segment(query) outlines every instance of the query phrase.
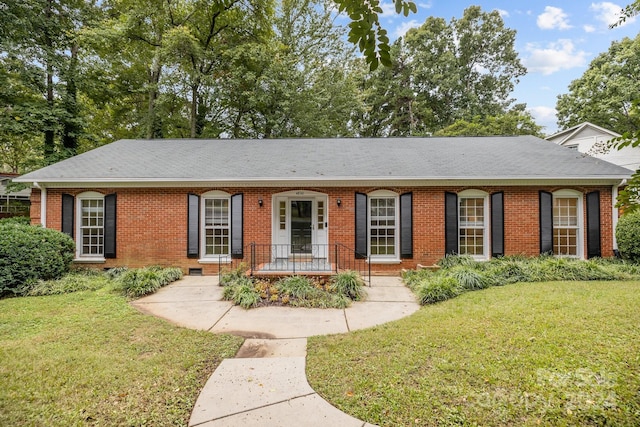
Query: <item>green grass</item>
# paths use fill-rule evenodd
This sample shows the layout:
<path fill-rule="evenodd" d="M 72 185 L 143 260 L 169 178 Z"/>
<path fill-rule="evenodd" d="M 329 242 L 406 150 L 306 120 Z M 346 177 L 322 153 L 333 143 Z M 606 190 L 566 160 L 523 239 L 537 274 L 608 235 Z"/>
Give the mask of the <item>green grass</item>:
<path fill-rule="evenodd" d="M 306 374 L 312 387 L 335 406 L 360 419 L 383 426 L 441 426 L 462 425 L 475 426 L 599 425 L 636 426 L 640 421 L 640 282 L 594 282 L 544 282 L 532 284 L 521 283 L 466 293 L 454 299 L 424 307 L 412 316 L 395 322 L 352 334 L 309 338 Z"/>
<path fill-rule="evenodd" d="M 0 426 L 35 425 L 41 426 L 111 425 L 186 425 L 197 396 L 207 379 L 223 358 L 233 357 L 242 342 L 241 338 L 188 330 L 171 325 L 164 321 L 141 314 L 128 305 L 126 298 L 105 289 L 61 295 L 5 299 L 0 301 Z"/>

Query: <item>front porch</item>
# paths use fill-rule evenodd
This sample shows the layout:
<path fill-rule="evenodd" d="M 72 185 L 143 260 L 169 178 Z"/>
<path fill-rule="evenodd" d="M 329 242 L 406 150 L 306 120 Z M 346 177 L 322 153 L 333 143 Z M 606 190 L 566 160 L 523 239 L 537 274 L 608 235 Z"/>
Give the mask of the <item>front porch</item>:
<path fill-rule="evenodd" d="M 330 244 L 307 244 L 303 246 L 282 244 L 261 244 L 251 243 L 245 247 L 244 259 L 233 259 L 232 267 L 237 269 L 243 262 L 248 264 L 247 274 L 254 276 L 314 275 L 312 276 L 330 275 L 348 270 L 357 271 L 365 281 L 370 282 L 371 270 L 368 256 L 358 253 L 354 250 L 340 243 Z"/>

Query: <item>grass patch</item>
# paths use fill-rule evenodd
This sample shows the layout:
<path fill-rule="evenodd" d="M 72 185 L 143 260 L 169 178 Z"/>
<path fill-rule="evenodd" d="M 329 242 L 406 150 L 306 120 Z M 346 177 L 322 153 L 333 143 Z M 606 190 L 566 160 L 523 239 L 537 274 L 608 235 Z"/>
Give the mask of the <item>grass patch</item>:
<path fill-rule="evenodd" d="M 207 379 L 223 358 L 233 357 L 242 342 L 241 338 L 189 330 L 171 325 L 164 321 L 141 314 L 127 304 L 127 299 L 106 289 L 40 297 L 0 299 L 0 425 L 40 425 L 55 426 L 88 425 L 186 425 L 197 396 Z"/>
<path fill-rule="evenodd" d="M 309 338 L 307 356 L 307 376 L 312 387 L 338 408 L 362 420 L 382 426 L 451 425 L 531 426 L 540 425 L 604 425 L 635 426 L 640 418 L 640 310 L 640 282 L 583 282 L 546 282 L 531 284 L 521 283 L 464 294 L 454 299 L 425 307 L 410 317 L 374 328 L 345 335 Z"/>

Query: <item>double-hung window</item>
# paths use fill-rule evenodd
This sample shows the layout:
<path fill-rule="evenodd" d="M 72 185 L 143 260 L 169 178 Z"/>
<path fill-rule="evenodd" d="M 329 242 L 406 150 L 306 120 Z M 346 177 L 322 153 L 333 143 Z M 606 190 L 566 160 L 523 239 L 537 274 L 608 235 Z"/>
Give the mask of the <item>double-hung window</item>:
<path fill-rule="evenodd" d="M 568 190 L 561 190 L 553 193 L 553 253 L 556 255 L 572 257 L 580 257 L 582 252 L 581 248 L 582 246 L 582 217 L 581 194 Z"/>
<path fill-rule="evenodd" d="M 78 214 L 77 233 L 78 238 L 77 243 L 77 252 L 78 258 L 100 258 L 104 256 L 104 195 L 94 192 L 85 192 L 77 196 L 77 210 Z"/>
<path fill-rule="evenodd" d="M 458 232 L 458 250 L 460 255 L 468 255 L 478 259 L 488 259 L 488 194 L 478 190 L 467 190 L 458 194 L 458 219 L 459 223 Z"/>
<path fill-rule="evenodd" d="M 376 191 L 368 195 L 369 207 L 369 253 L 372 258 L 394 260 L 399 260 L 399 252 L 398 248 L 399 240 L 398 226 L 399 222 L 398 196 L 394 193 L 387 191 Z"/>
<path fill-rule="evenodd" d="M 220 192 L 208 193 L 203 196 L 203 215 L 204 221 L 202 225 L 203 236 L 202 240 L 204 257 L 217 258 L 230 256 L 230 196 Z"/>

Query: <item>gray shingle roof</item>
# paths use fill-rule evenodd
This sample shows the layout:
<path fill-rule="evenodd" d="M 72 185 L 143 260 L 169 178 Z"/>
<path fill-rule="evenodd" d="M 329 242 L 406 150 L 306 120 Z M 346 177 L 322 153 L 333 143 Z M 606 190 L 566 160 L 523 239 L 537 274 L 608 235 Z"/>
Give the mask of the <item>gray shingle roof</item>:
<path fill-rule="evenodd" d="M 400 138 L 229 140 L 121 140 L 22 176 L 18 181 L 29 182 L 112 182 L 179 181 L 183 182 L 286 181 L 326 181 L 487 179 L 618 179 L 629 177 L 629 170 L 532 136 L 510 137 Z"/>

